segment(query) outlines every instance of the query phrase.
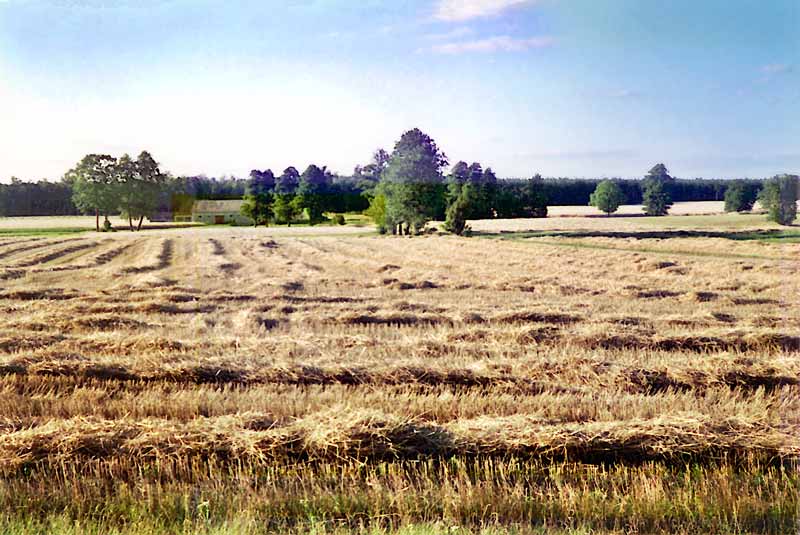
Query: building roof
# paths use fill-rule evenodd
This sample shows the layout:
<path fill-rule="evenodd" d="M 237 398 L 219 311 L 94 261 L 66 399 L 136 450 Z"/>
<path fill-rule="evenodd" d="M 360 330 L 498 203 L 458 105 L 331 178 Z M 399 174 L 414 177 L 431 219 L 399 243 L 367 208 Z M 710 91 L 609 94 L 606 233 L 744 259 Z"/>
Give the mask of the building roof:
<path fill-rule="evenodd" d="M 223 213 L 240 212 L 242 206 L 244 202 L 243 200 L 196 200 L 192 207 L 192 213 Z"/>

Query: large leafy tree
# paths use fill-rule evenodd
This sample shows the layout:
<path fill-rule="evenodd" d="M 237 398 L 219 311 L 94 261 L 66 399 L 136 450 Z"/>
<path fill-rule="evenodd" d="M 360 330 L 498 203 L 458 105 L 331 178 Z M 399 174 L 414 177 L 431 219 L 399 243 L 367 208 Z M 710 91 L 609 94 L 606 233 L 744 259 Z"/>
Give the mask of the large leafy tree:
<path fill-rule="evenodd" d="M 276 221 L 290 225 L 300 211 L 299 203 L 296 197 L 296 193 L 299 185 L 300 175 L 295 167 L 289 165 L 276 180 L 274 191 L 274 204 L 273 209 Z"/>
<path fill-rule="evenodd" d="M 250 174 L 250 179 L 247 186 L 245 197 L 245 201 L 242 207 L 242 213 L 252 219 L 255 227 L 261 224 L 268 225 L 269 221 L 272 217 L 273 189 L 275 186 L 275 177 L 270 169 L 263 171 L 253 170 Z"/>
<path fill-rule="evenodd" d="M 139 186 L 136 179 L 137 172 L 135 163 L 128 154 L 123 154 L 117 162 L 115 171 L 119 194 L 118 196 L 119 208 L 122 215 L 128 219 L 130 230 L 134 230 L 132 219 L 136 217 L 137 209 L 137 198 L 140 193 Z"/>
<path fill-rule="evenodd" d="M 736 180 L 731 183 L 726 190 L 724 196 L 726 212 L 748 212 L 752 209 L 758 196 L 758 189 L 743 180 Z"/>
<path fill-rule="evenodd" d="M 672 206 L 672 197 L 669 189 L 674 180 L 668 173 L 666 166 L 662 163 L 654 166 L 647 174 L 644 179 L 643 186 L 643 209 L 647 215 L 654 216 L 660 216 L 667 215 L 670 207 Z"/>
<path fill-rule="evenodd" d="M 96 230 L 100 230 L 99 218 L 101 214 L 105 216 L 107 223 L 109 214 L 116 211 L 119 204 L 118 199 L 117 160 L 113 156 L 102 154 L 89 154 L 65 174 L 64 180 L 73 185 L 73 201 L 77 208 L 85 213 L 94 213 L 96 218 Z"/>
<path fill-rule="evenodd" d="M 388 163 L 390 156 L 386 150 L 379 148 L 373 154 L 371 162 L 363 166 L 356 166 L 353 177 L 358 187 L 368 199 L 375 195 L 375 190 Z"/>
<path fill-rule="evenodd" d="M 293 195 L 296 193 L 300 180 L 300 175 L 296 168 L 292 166 L 288 166 L 283 172 L 275 181 L 274 192 L 279 195 Z"/>
<path fill-rule="evenodd" d="M 590 205 L 595 207 L 610 216 L 610 215 L 618 210 L 619 206 L 625 202 L 625 196 L 619 186 L 613 180 L 603 180 L 596 188 L 590 197 Z"/>
<path fill-rule="evenodd" d="M 130 229 L 134 230 L 133 221 L 138 220 L 136 230 L 140 230 L 145 217 L 150 217 L 157 209 L 161 200 L 161 195 L 166 185 L 166 178 L 161 172 L 158 164 L 147 151 L 142 151 L 134 162 L 126 153 L 118 160 L 116 172 L 119 189 L 119 208 L 123 215 L 128 217 Z"/>
<path fill-rule="evenodd" d="M 326 196 L 329 192 L 331 179 L 330 175 L 326 173 L 325 169 L 312 164 L 308 166 L 301 176 L 297 191 L 297 206 L 306 211 L 311 225 L 324 221 L 324 214 L 326 207 Z"/>
<path fill-rule="evenodd" d="M 157 210 L 160 203 L 162 194 L 167 190 L 168 185 L 169 175 L 162 173 L 158 164 L 149 152 L 143 150 L 137 158 L 136 162 L 137 178 L 142 187 L 142 192 L 139 198 L 138 214 L 139 216 L 138 229 L 140 229 L 145 216 L 150 216 Z"/>
<path fill-rule="evenodd" d="M 544 181 L 538 173 L 526 181 L 523 190 L 523 197 L 524 203 L 522 211 L 525 217 L 542 218 L 546 218 L 548 214 L 548 198 L 544 191 Z"/>
<path fill-rule="evenodd" d="M 795 175 L 784 174 L 775 176 L 767 181 L 759 194 L 758 198 L 763 208 L 767 210 L 768 214 L 767 219 L 782 225 L 789 225 L 797 218 L 798 184 L 799 178 Z"/>
<path fill-rule="evenodd" d="M 386 199 L 386 221 L 393 231 L 409 234 L 412 228 L 416 232 L 421 231 L 425 224 L 436 216 L 438 206 L 443 198 L 443 179 L 441 171 L 448 163 L 445 155 L 437 146 L 432 138 L 417 128 L 404 133 L 396 144 L 388 165 L 382 177 L 382 190 Z"/>

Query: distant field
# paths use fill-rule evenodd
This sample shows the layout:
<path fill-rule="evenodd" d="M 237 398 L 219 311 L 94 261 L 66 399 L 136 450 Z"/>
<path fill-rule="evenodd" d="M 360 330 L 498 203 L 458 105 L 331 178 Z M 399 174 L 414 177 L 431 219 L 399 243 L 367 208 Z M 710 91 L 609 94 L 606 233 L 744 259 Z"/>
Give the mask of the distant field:
<path fill-rule="evenodd" d="M 36 229 L 36 230 L 69 231 L 91 230 L 95 228 L 95 218 L 91 216 L 59 216 L 57 217 L 18 217 L 6 218 L 0 217 L 0 232 L 6 232 Z M 723 202 L 692 202 L 690 203 L 676 203 L 671 211 L 674 215 L 723 213 Z M 550 207 L 549 212 L 552 217 L 573 216 L 593 216 L 602 214 L 592 207 L 575 206 L 559 207 Z M 330 232 L 350 232 L 355 225 L 370 225 L 370 221 L 364 216 L 349 214 L 347 216 L 349 230 L 334 230 Z M 147 229 L 168 227 L 196 226 L 192 223 L 151 223 L 145 220 L 143 228 Z M 621 206 L 618 215 L 642 215 L 642 210 L 640 205 Z M 110 220 L 114 228 L 120 231 L 128 230 L 128 221 L 118 217 L 111 217 Z M 274 227 L 280 232 L 295 233 L 305 226 L 296 226 L 291 228 L 285 227 Z M 316 226 L 314 231 L 325 227 Z"/>
<path fill-rule="evenodd" d="M 38 217 L 34 216 L 32 217 L 0 217 L 0 231 L 4 230 L 25 229 L 80 229 L 91 230 L 95 229 L 95 216 L 56 216 Z M 125 230 L 129 228 L 128 220 L 117 217 L 110 217 L 109 219 L 113 227 L 120 230 Z M 145 220 L 142 228 L 163 227 L 166 223 L 151 223 Z M 169 223 L 169 225 L 191 225 L 193 224 Z M 103 223 L 102 216 L 99 222 Z"/>
<path fill-rule="evenodd" d="M 75 231 L 86 230 L 94 230 L 96 225 L 94 216 L 56 216 L 34 217 L 0 217 L 0 231 L 31 230 Z M 203 227 L 203 225 L 198 223 L 149 222 L 145 220 L 142 227 L 144 230 L 151 229 Z M 120 217 L 113 216 L 108 219 L 114 229 L 120 232 L 129 231 L 129 221 Z M 357 214 L 347 214 L 346 219 L 349 226 L 364 225 L 370 224 L 370 220 L 365 216 Z M 279 227 L 293 233 L 298 228 L 308 228 L 308 224 L 301 224 L 290 227 Z M 231 227 L 227 225 L 217 225 L 210 228 L 249 228 L 247 227 Z M 321 228 L 331 225 L 329 224 L 316 227 Z M 103 223 L 102 216 L 99 223 Z"/>
<path fill-rule="evenodd" d="M 699 201 L 697 202 L 687 202 L 675 203 L 669 212 L 673 215 L 700 215 L 724 213 L 724 202 L 720 201 Z M 591 206 L 550 206 L 548 210 L 549 215 L 553 217 L 570 216 L 605 216 L 604 213 Z M 643 215 L 643 205 L 622 205 L 614 215 L 616 216 L 623 215 Z"/>

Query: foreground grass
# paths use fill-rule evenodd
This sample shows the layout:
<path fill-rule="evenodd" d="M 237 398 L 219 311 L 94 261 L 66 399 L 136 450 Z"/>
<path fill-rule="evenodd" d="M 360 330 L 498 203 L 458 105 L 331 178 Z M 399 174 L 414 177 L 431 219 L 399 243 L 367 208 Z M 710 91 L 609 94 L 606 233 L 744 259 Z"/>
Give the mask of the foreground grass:
<path fill-rule="evenodd" d="M 136 469 L 113 463 L 90 463 L 79 469 L 73 467 L 5 479 L 0 484 L 0 528 L 5 533 L 242 533 L 410 533 L 545 533 L 554 528 L 569 533 L 637 532 L 642 533 L 787 533 L 797 528 L 798 474 L 793 467 L 768 466 L 755 463 L 668 466 L 657 462 L 637 466 L 539 462 L 512 457 L 502 459 L 458 458 L 372 463 L 349 462 L 293 464 L 254 469 L 248 465 L 217 465 L 204 461 L 186 467 L 179 480 L 172 473 L 163 478 L 158 466 Z"/>

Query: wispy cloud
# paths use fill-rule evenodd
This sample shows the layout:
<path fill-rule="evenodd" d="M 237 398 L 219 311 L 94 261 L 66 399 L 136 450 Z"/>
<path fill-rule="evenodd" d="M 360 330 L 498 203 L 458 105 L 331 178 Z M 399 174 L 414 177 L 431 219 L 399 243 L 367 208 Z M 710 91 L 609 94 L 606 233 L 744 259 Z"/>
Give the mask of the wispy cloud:
<path fill-rule="evenodd" d="M 426 35 L 425 38 L 432 41 L 446 41 L 460 38 L 465 37 L 474 33 L 473 29 L 469 27 L 458 27 L 450 31 L 441 33 L 435 33 Z"/>
<path fill-rule="evenodd" d="M 619 99 L 629 99 L 641 97 L 643 93 L 637 90 L 631 89 L 622 89 L 614 91 L 607 94 L 608 98 Z"/>
<path fill-rule="evenodd" d="M 435 12 L 435 17 L 440 20 L 452 22 L 455 21 L 463 21 L 481 17 L 496 16 L 511 8 L 535 3 L 537 0 L 438 0 Z"/>
<path fill-rule="evenodd" d="M 633 158 L 639 154 L 636 150 L 629 148 L 623 148 L 621 149 L 594 149 L 579 151 L 560 151 L 562 150 L 538 152 L 518 153 L 513 156 L 518 158 L 528 159 L 557 160 L 591 160 L 618 159 Z"/>
<path fill-rule="evenodd" d="M 430 50 L 435 53 L 440 54 L 458 54 L 474 52 L 481 52 L 485 53 L 498 52 L 520 52 L 535 49 L 539 49 L 551 47 L 554 43 L 554 39 L 548 36 L 520 39 L 507 36 L 496 36 L 483 39 L 461 42 L 445 43 L 433 46 Z"/>
<path fill-rule="evenodd" d="M 772 75 L 784 73 L 792 71 L 792 66 L 788 64 L 784 63 L 775 63 L 773 64 L 764 65 L 761 69 L 761 72 L 768 75 Z"/>

